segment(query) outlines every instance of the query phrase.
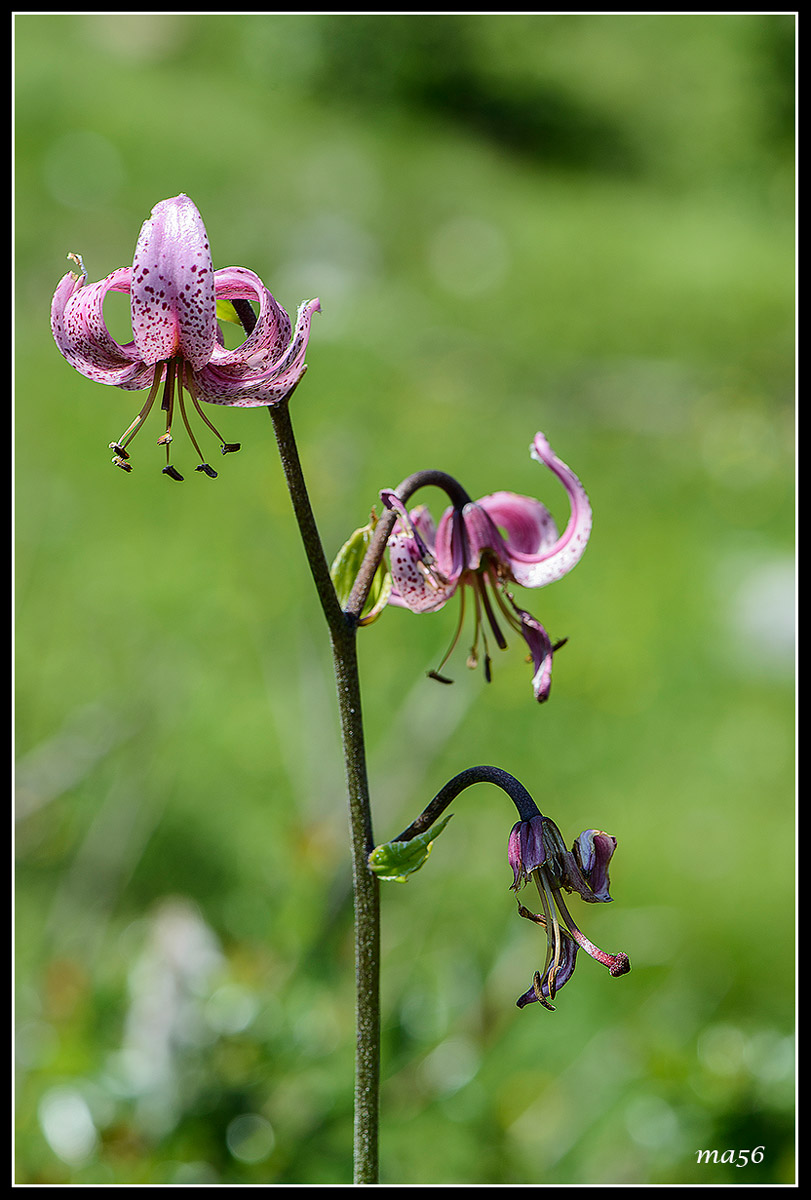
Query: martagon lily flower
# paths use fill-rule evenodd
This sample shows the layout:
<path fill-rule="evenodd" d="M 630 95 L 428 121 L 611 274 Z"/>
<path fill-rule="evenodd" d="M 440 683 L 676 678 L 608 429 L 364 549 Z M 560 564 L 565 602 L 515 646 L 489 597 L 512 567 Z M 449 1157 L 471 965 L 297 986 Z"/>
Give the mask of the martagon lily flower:
<path fill-rule="evenodd" d="M 112 462 L 127 472 L 132 470 L 128 446 L 142 426 L 162 388 L 160 407 L 165 415 L 165 427 L 157 442 L 167 449 L 163 473 L 178 481 L 184 478 L 170 461 L 173 421 L 177 410 L 201 461 L 196 469 L 213 478 L 217 474 L 204 458 L 193 432 L 184 395 L 221 444 L 222 454 L 240 449 L 239 444 L 226 442 L 202 410 L 201 403 L 239 407 L 271 406 L 289 397 L 303 375 L 312 314 L 320 310 L 318 299 L 300 305 L 294 330 L 288 313 L 280 306 L 257 275 L 242 266 L 214 271 L 208 236 L 199 212 L 189 196 L 182 194 L 157 204 L 140 231 L 132 267 L 121 267 L 97 283 L 90 284 L 80 255 L 68 254 L 80 273 L 67 273 L 59 283 L 52 302 L 51 327 L 58 348 L 69 364 L 88 379 L 130 391 L 149 389 L 147 399 L 129 427 L 110 447 L 115 453 Z M 217 301 L 250 301 L 259 305 L 255 327 L 237 349 L 226 350 L 217 318 Z M 130 295 L 133 340 L 122 345 L 111 336 L 104 319 L 103 302 L 110 291 Z"/>
<path fill-rule="evenodd" d="M 576 926 L 561 893 L 575 891 L 587 902 L 610 902 L 608 866 L 617 844 L 615 837 L 601 831 L 587 829 L 576 840 L 571 851 L 567 850 L 561 834 L 555 822 L 539 813 L 514 825 L 508 842 L 508 861 L 514 872 L 513 890 L 517 890 L 532 879 L 541 898 L 542 914 L 535 914 L 519 903 L 518 914 L 544 927 L 547 939 L 546 957 L 543 970 L 535 973 L 532 987 L 515 1002 L 520 1009 L 537 1000 L 547 1009 L 554 1010 L 550 1002 L 574 972 L 577 950 L 581 949 L 608 968 L 614 978 L 631 970 L 628 955 L 624 953 L 609 954 L 595 946 Z"/>
<path fill-rule="evenodd" d="M 446 509 L 437 527 L 424 504 L 408 512 L 393 490 L 380 493 L 384 503 L 400 516 L 388 543 L 393 587 L 388 602 L 421 613 L 439 610 L 458 592 L 461 597 L 461 611 L 453 640 L 438 669 L 428 674 L 442 682 L 451 682 L 440 673 L 459 639 L 464 618 L 466 593 L 472 592 L 476 624 L 467 666 L 478 666 L 480 637 L 483 645 L 485 678 L 489 681 L 492 672 L 486 629 L 502 650 L 508 645 L 495 610 L 526 642 L 533 664 L 532 686 L 536 700 L 543 703 L 550 693 L 552 656 L 564 642 L 553 644 L 544 626 L 517 604 L 509 588 L 510 583 L 534 589 L 560 579 L 579 562 L 589 539 L 593 516 L 586 492 L 574 472 L 553 453 L 545 436 L 538 432 L 530 447 L 531 456 L 558 476 L 569 496 L 571 511 L 565 530 L 560 535 L 547 508 L 536 499 L 504 491 Z"/>

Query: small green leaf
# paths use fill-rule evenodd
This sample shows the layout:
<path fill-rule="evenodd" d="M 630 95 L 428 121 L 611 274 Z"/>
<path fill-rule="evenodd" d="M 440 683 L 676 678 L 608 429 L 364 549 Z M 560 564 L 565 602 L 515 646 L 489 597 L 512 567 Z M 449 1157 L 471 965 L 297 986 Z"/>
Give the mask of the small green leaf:
<path fill-rule="evenodd" d="M 330 572 L 337 596 L 342 608 L 346 607 L 359 571 L 372 537 L 376 523 L 376 519 L 373 514 L 369 524 L 354 531 L 338 553 L 332 565 Z M 370 624 L 380 616 L 388 601 L 392 584 L 390 572 L 384 560 L 376 572 L 359 622 L 360 626 Z"/>
<path fill-rule="evenodd" d="M 383 881 L 406 882 L 408 877 L 422 867 L 431 853 L 433 842 L 445 827 L 453 814 L 450 814 L 430 830 L 407 841 L 394 841 L 377 846 L 370 854 L 368 860 L 370 870 Z"/>
<path fill-rule="evenodd" d="M 218 299 L 216 301 L 216 319 L 236 324 L 241 326 L 241 322 L 233 305 L 230 301 Z"/>

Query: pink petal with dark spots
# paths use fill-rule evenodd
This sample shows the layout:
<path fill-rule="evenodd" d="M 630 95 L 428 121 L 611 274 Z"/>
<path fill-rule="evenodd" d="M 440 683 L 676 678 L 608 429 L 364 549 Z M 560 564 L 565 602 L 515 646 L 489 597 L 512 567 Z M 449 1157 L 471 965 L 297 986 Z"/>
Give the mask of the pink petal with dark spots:
<path fill-rule="evenodd" d="M 134 342 L 143 361 L 148 366 L 175 356 L 183 357 L 196 372 L 210 360 L 216 341 L 216 315 L 213 265 L 206 230 L 197 208 L 187 196 L 181 195 L 158 203 L 142 227 L 135 251 L 132 273 L 131 308 Z"/>

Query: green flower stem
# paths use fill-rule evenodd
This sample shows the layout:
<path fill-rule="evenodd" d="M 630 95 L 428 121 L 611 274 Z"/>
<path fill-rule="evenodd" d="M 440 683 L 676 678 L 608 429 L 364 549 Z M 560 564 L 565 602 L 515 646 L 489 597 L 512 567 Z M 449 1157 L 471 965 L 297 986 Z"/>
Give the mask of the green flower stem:
<path fill-rule="evenodd" d="M 340 714 L 346 773 L 352 851 L 355 918 L 356 1020 L 354 1159 L 354 1183 L 359 1184 L 378 1183 L 378 1142 L 380 1051 L 380 914 L 379 881 L 369 868 L 368 858 L 374 846 L 366 764 L 355 629 L 344 624 L 343 631 L 332 631 L 332 648 Z"/>
<path fill-rule="evenodd" d="M 286 400 L 269 408 L 285 476 L 315 586 L 329 627 L 338 700 L 347 785 L 354 888 L 356 990 L 355 1123 L 354 1128 L 354 1184 L 378 1183 L 379 1080 L 380 1068 L 380 991 L 379 986 L 380 930 L 379 882 L 368 868 L 368 856 L 374 847 L 367 773 L 356 642 L 357 623 L 346 618 L 337 599 L 306 488 Z"/>
<path fill-rule="evenodd" d="M 326 559 L 307 490 L 290 416 L 288 398 L 267 408 L 272 420 L 281 462 L 312 576 L 325 618 L 331 631 L 347 625 L 330 576 L 329 564 Z"/>

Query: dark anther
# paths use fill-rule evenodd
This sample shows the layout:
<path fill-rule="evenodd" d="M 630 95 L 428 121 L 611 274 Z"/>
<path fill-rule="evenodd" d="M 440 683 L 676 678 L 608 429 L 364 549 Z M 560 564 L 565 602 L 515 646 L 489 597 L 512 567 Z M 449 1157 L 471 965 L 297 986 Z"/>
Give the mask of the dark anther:
<path fill-rule="evenodd" d="M 183 477 L 175 467 L 170 464 L 162 468 L 162 473 L 178 481 L 183 481 Z"/>
<path fill-rule="evenodd" d="M 224 443 L 221 449 L 221 453 L 225 454 L 238 451 L 241 448 L 241 444 L 237 443 Z"/>
<path fill-rule="evenodd" d="M 447 685 L 453 684 L 453 680 L 440 674 L 436 670 L 432 670 L 427 673 L 428 677 L 434 680 Z"/>
<path fill-rule="evenodd" d="M 204 473 L 211 478 L 217 478 L 217 473 L 209 464 L 201 463 L 195 468 L 196 470 Z"/>

